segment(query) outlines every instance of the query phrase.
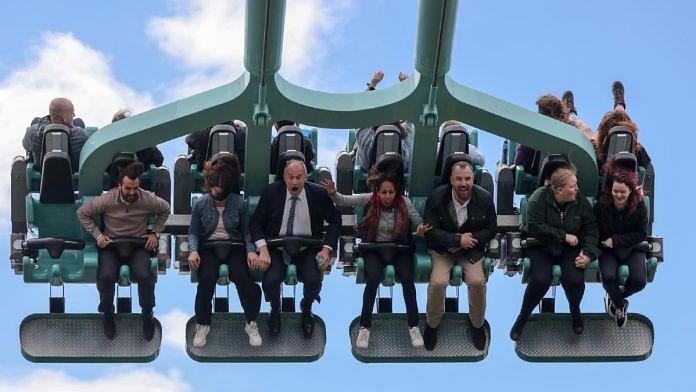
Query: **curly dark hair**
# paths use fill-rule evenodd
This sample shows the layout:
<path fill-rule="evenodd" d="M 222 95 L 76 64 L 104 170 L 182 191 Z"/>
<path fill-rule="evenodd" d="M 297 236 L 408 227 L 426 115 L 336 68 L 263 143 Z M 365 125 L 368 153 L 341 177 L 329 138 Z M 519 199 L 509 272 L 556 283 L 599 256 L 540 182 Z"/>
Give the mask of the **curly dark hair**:
<path fill-rule="evenodd" d="M 613 160 L 610 158 L 604 166 L 605 179 L 601 195 L 599 199 L 599 203 L 606 205 L 612 204 L 612 188 L 614 183 L 617 182 L 625 185 L 629 188 L 630 192 L 627 202 L 627 207 L 629 214 L 633 214 L 636 210 L 639 204 L 643 199 L 641 188 L 638 182 L 638 177 L 635 171 L 625 169 L 614 165 Z"/>
<path fill-rule="evenodd" d="M 555 96 L 551 94 L 547 94 L 538 98 L 536 104 L 538 107 L 538 113 L 552 118 L 563 122 L 567 122 L 567 115 L 563 108 L 562 102 Z"/>
<path fill-rule="evenodd" d="M 205 162 L 203 171 L 204 179 L 204 183 L 201 190 L 206 193 L 210 192 L 212 187 L 219 187 L 226 191 L 233 193 L 240 193 L 240 182 L 241 172 L 239 160 L 234 154 L 225 154 L 212 161 Z"/>
<path fill-rule="evenodd" d="M 374 168 L 370 170 L 370 175 L 367 180 L 367 186 L 375 193 L 377 193 L 382 183 L 387 181 L 393 183 L 397 194 L 400 195 L 404 195 L 405 191 L 405 186 L 403 181 L 398 176 L 393 173 L 385 172 L 379 172 Z"/>

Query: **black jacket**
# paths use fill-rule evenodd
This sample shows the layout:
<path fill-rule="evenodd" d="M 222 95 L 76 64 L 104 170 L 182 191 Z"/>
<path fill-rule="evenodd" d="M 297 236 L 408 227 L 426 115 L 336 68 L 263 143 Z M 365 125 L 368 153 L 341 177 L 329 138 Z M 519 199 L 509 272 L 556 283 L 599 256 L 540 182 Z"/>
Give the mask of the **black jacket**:
<path fill-rule="evenodd" d="M 556 255 L 560 254 L 566 246 L 565 235 L 570 234 L 577 236 L 584 254 L 594 260 L 599 256 L 597 219 L 588 200 L 579 193 L 575 201 L 567 203 L 562 216 L 553 194 L 553 190 L 549 187 L 540 187 L 529 197 L 526 212 L 526 221 L 521 226 L 522 233 L 529 237 L 533 237 L 548 247 L 549 253 Z"/>
<path fill-rule="evenodd" d="M 251 218 L 250 227 L 253 242 L 263 239 L 268 239 L 278 237 L 281 228 L 286 198 L 287 190 L 284 181 L 278 181 L 265 186 L 255 211 Z M 308 203 L 311 225 L 312 237 L 321 239 L 325 221 L 329 223 L 322 245 L 326 245 L 336 250 L 342 222 L 340 212 L 335 206 L 326 189 L 322 186 L 307 182 L 304 187 Z"/>
<path fill-rule="evenodd" d="M 156 167 L 162 166 L 163 162 L 163 155 L 161 151 L 156 147 L 149 147 L 139 151 L 136 154 L 139 161 L 142 162 L 146 169 L 146 171 L 151 163 Z"/>
<path fill-rule="evenodd" d="M 597 203 L 594 208 L 595 215 L 597 218 L 599 226 L 599 240 L 603 241 L 611 237 L 614 248 L 630 248 L 639 243 L 647 239 L 647 227 L 648 223 L 647 210 L 645 203 L 641 201 L 633 214 L 629 214 L 625 208 L 623 211 L 618 211 L 612 202 L 605 204 Z"/>
<path fill-rule="evenodd" d="M 460 246 L 460 234 L 470 232 L 478 242 L 476 246 L 458 254 L 473 262 L 477 261 L 483 257 L 489 241 L 495 237 L 497 225 L 497 217 L 493 201 L 489 193 L 479 185 L 474 185 L 471 198 L 467 207 L 468 220 L 460 227 L 458 226 L 455 209 L 452 198 L 452 188 L 451 184 L 444 184 L 432 191 L 426 202 L 424 218 L 424 223 L 433 227 L 426 235 L 428 248 L 444 254 L 450 248 Z"/>

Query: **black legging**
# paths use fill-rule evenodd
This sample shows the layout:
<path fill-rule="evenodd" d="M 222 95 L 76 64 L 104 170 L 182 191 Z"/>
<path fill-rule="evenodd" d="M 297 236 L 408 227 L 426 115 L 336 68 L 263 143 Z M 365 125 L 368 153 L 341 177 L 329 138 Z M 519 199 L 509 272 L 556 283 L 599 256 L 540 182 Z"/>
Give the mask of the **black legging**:
<path fill-rule="evenodd" d="M 534 248 L 528 249 L 527 253 L 531 260 L 531 267 L 529 275 L 529 282 L 525 291 L 520 315 L 527 316 L 531 314 L 534 308 L 541 300 L 550 287 L 552 279 L 552 269 L 554 264 L 560 265 L 561 269 L 561 284 L 564 290 L 569 303 L 571 313 L 575 312 L 579 312 L 580 303 L 585 290 L 584 277 L 584 269 L 575 267 L 575 259 L 578 255 L 581 249 L 580 247 L 572 247 L 566 246 L 560 256 L 556 257 L 552 256 L 545 248 Z"/>
<path fill-rule="evenodd" d="M 144 313 L 151 312 L 155 304 L 155 276 L 151 269 L 150 260 L 150 251 L 143 248 L 136 249 L 128 260 L 120 260 L 115 250 L 107 248 L 98 250 L 99 257 L 97 287 L 100 294 L 100 300 L 99 311 L 113 314 L 114 308 L 113 302 L 115 293 L 115 284 L 119 277 L 119 272 L 121 265 L 128 265 L 133 279 L 138 285 L 139 303 Z"/>
<path fill-rule="evenodd" d="M 622 308 L 624 305 L 624 299 L 637 292 L 641 291 L 645 286 L 647 282 L 647 271 L 645 253 L 634 249 L 625 260 L 620 260 L 613 249 L 604 249 L 599 258 L 599 264 L 602 280 L 603 287 L 609 295 L 612 301 L 617 308 Z M 625 283 L 623 293 L 621 291 L 618 280 L 618 267 L 623 264 L 628 265 L 630 273 Z"/>
<path fill-rule="evenodd" d="M 229 265 L 229 278 L 235 285 L 247 322 L 255 321 L 259 313 L 261 298 L 261 289 L 251 278 L 246 259 L 246 251 L 241 249 L 231 251 L 228 260 L 220 260 L 213 251 L 199 249 L 200 263 L 198 270 L 198 283 L 195 301 L 195 313 L 198 324 L 209 325 L 211 321 L 212 307 L 211 303 L 219 275 L 219 267 L 222 262 Z"/>
<path fill-rule="evenodd" d="M 409 250 L 398 254 L 392 262 L 384 261 L 378 253 L 368 253 L 363 255 L 364 263 L 364 271 L 366 284 L 363 295 L 363 299 L 362 310 L 360 320 L 360 325 L 366 328 L 371 328 L 372 313 L 374 302 L 379 285 L 383 278 L 383 273 L 385 265 L 390 264 L 394 266 L 396 274 L 401 284 L 407 312 L 408 326 L 413 327 L 418 325 L 418 310 L 414 280 L 413 254 Z"/>

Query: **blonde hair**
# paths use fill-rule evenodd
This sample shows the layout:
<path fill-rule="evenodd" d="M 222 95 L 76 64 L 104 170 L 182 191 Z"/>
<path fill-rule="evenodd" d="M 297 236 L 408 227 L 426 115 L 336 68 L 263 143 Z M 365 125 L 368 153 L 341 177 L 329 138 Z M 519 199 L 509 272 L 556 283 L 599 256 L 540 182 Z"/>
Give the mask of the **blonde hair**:
<path fill-rule="evenodd" d="M 575 168 L 569 165 L 565 165 L 556 169 L 551 175 L 548 181 L 549 185 L 555 190 L 563 187 L 567 185 L 571 178 L 577 174 Z"/>

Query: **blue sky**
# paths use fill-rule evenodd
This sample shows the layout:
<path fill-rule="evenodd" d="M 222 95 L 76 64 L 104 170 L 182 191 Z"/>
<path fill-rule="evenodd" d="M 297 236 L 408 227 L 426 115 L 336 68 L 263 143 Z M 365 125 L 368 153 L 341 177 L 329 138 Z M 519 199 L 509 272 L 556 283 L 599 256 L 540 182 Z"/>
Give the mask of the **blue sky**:
<path fill-rule="evenodd" d="M 36 365 L 23 360 L 18 346 L 18 325 L 27 314 L 47 311 L 47 286 L 25 284 L 7 268 L 0 278 L 0 296 L 5 299 L 4 322 L 0 326 L 0 390 L 44 390 L 49 384 L 65 390 L 94 390 L 95 386 L 118 385 L 126 375 L 130 387 L 150 390 L 295 389 L 303 379 L 337 391 L 350 390 L 453 388 L 453 376 L 471 388 L 537 389 L 541 382 L 571 391 L 597 386 L 617 386 L 628 390 L 693 389 L 694 315 L 688 300 L 687 233 L 685 222 L 694 216 L 684 199 L 695 190 L 686 176 L 688 148 L 696 141 L 688 128 L 690 113 L 696 105 L 694 4 L 687 1 L 671 1 L 668 6 L 649 1 L 521 2 L 461 0 L 459 6 L 450 75 L 461 83 L 531 110 L 538 95 L 574 90 L 579 115 L 594 128 L 603 114 L 611 108 L 611 82 L 621 79 L 626 87 L 627 108 L 640 129 L 640 140 L 653 159 L 657 175 L 655 233 L 665 236 L 665 263 L 659 267 L 656 280 L 631 300 L 631 311 L 643 313 L 653 321 L 656 335 L 653 355 L 646 362 L 618 364 L 529 364 L 518 359 L 507 334 L 519 307 L 524 288 L 517 277 L 511 279 L 497 272 L 488 283 L 488 318 L 494 334 L 488 358 L 475 364 L 363 365 L 352 358 L 347 333 L 348 324 L 359 312 L 362 287 L 336 273 L 325 279 L 323 302 L 314 309 L 327 322 L 328 340 L 324 357 L 312 364 L 199 364 L 187 358 L 181 346 L 184 322 L 193 312 L 194 285 L 172 270 L 157 283 L 158 315 L 167 329 L 159 358 L 147 365 Z M 49 100 L 56 96 L 69 96 L 88 125 L 104 126 L 119 107 L 128 106 L 139 112 L 230 81 L 242 72 L 244 2 L 240 0 L 191 1 L 173 0 L 98 2 L 76 0 L 64 2 L 35 1 L 6 3 L 0 30 L 0 123 L 4 131 L 0 154 L 8 158 L 0 175 L 0 182 L 7 190 L 10 156 L 22 153 L 20 139 L 32 116 L 46 114 Z M 294 83 L 325 91 L 344 92 L 362 91 L 374 71 L 381 68 L 386 74 L 383 85 L 395 84 L 399 71 L 413 72 L 418 1 L 358 0 L 287 0 L 286 33 L 282 75 Z M 66 290 L 68 312 L 94 312 L 98 294 L 93 286 L 69 286 Z M 319 163 L 332 166 L 336 151 L 345 144 L 345 131 L 319 134 Z M 501 153 L 501 139 L 482 131 L 479 143 L 491 172 Z M 590 285 L 581 306 L 586 313 L 603 311 L 600 286 Z M 164 144 L 165 162 L 171 169 L 176 154 L 186 151 L 182 140 Z M 8 191 L 0 195 L 0 223 L 9 234 Z M 424 311 L 426 286 L 417 287 L 419 304 Z M 399 290 L 395 292 L 395 310 L 404 311 Z M 562 297 L 556 306 L 568 309 Z M 0 251 L 8 255 L 6 241 Z"/>

